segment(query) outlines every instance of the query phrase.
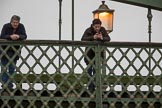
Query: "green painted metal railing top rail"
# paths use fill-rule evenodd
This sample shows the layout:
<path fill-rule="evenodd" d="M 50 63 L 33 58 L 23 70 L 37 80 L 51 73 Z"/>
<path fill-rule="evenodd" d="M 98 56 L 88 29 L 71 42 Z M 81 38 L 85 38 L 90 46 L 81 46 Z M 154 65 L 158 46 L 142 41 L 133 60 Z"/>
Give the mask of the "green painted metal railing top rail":
<path fill-rule="evenodd" d="M 0 39 L 0 44 L 12 44 L 10 45 L 17 44 L 33 45 L 41 44 L 39 45 L 50 45 L 48 44 L 57 45 L 65 45 L 63 44 L 69 45 L 67 44 L 72 45 L 94 45 L 98 44 L 107 46 L 109 45 L 111 47 L 117 46 L 122 47 L 130 47 L 128 46 L 137 47 L 146 47 L 144 48 L 153 47 L 161 47 L 162 45 L 162 43 L 152 42 L 151 43 L 147 42 L 101 42 L 95 41 L 97 42 L 93 41 L 92 42 L 86 41 L 76 41 L 64 40 L 58 41 L 60 40 L 33 40 L 17 41 L 10 41 L 2 39 Z"/>

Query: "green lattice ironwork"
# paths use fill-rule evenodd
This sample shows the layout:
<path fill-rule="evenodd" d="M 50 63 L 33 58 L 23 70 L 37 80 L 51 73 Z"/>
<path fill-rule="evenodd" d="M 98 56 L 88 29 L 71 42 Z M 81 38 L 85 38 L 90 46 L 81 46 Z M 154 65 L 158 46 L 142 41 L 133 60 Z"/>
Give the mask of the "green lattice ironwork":
<path fill-rule="evenodd" d="M 17 51 L 13 46 L 16 45 L 21 45 L 21 53 L 20 58 L 16 66 L 15 75 L 9 75 L 11 80 L 14 82 L 14 89 L 12 90 L 8 89 L 6 83 L 0 90 L 0 107 L 3 108 L 103 108 L 124 108 L 160 108 L 162 104 L 162 77 L 161 73 L 162 67 L 162 43 L 128 43 L 112 42 L 108 43 L 92 42 L 68 41 L 59 41 L 37 40 L 15 41 L 10 41 L 0 40 L 0 46 L 7 45 L 5 49 L 0 48 L 2 52 L 0 56 L 2 58 L 2 54 L 6 54 L 6 52 L 9 48 L 13 48 L 16 52 L 17 55 L 20 50 Z M 93 49 L 95 52 L 95 57 L 88 66 L 84 62 L 85 56 L 88 60 L 89 58 L 86 56 L 85 47 L 88 47 L 88 49 Z M 87 73 L 87 69 L 92 65 L 95 67 L 96 73 L 92 78 Z M 93 81 L 96 86 L 96 90 L 94 92 L 90 92 L 87 88 L 87 85 Z M 104 50 L 105 54 L 105 58 L 104 59 L 100 57 L 100 52 Z M 13 63 L 11 58 L 9 63 Z M 92 63 L 95 61 L 95 64 Z M 7 67 L 3 67 L 2 69 Z"/>

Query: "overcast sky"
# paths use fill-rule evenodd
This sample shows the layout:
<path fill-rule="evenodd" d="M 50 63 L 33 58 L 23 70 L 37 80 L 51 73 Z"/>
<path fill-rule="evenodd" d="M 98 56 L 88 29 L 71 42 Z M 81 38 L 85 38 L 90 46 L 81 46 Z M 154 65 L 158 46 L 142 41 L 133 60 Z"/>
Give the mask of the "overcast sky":
<path fill-rule="evenodd" d="M 0 14 L 1 12 L 0 20 L 0 28 L 2 28 L 3 24 L 9 22 L 11 16 L 14 14 L 21 16 L 21 22 L 25 25 L 28 36 L 28 39 L 39 39 L 44 40 L 42 39 L 58 40 L 59 38 L 59 4 L 58 0 L 1 0 L 0 3 Z M 127 41 L 144 42 L 148 42 L 148 29 L 147 8 L 140 7 L 121 3 L 113 1 L 106 0 L 106 3 L 109 7 L 110 8 L 115 10 L 114 15 L 114 29 L 112 33 L 110 33 L 111 41 Z M 93 11 L 98 8 L 101 3 L 101 0 L 74 0 L 75 4 L 75 17 L 74 15 L 75 21 L 74 40 L 80 40 L 85 29 L 90 26 L 93 16 L 92 11 Z M 72 15 L 71 0 L 62 0 L 62 40 L 71 40 L 72 38 Z M 162 12 L 160 11 L 152 10 L 153 19 L 152 20 L 152 42 L 162 42 L 162 37 L 161 39 L 162 32 L 161 27 L 162 29 Z"/>

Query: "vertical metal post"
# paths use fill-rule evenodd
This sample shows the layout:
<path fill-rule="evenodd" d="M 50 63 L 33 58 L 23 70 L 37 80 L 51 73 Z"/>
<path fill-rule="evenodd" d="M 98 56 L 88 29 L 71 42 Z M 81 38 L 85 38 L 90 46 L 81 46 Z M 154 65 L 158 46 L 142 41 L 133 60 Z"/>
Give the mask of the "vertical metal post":
<path fill-rule="evenodd" d="M 74 0 L 72 0 L 72 40 L 74 40 Z"/>
<path fill-rule="evenodd" d="M 61 28 L 62 20 L 61 16 L 62 8 L 62 0 L 59 0 L 59 42 L 61 39 Z M 59 67 L 58 67 L 60 71 L 61 59 L 60 61 L 61 53 L 61 49 L 59 45 Z"/>
<path fill-rule="evenodd" d="M 102 97 L 102 87 L 101 72 L 102 69 L 101 64 L 101 46 L 98 44 L 95 49 L 95 55 L 96 53 L 95 58 L 95 70 L 96 74 L 95 72 L 96 86 L 96 108 L 103 108 Z"/>
<path fill-rule="evenodd" d="M 153 15 L 152 17 L 152 15 L 151 8 L 148 8 L 148 12 L 147 16 L 148 20 L 148 27 L 149 39 L 149 43 L 151 43 L 151 32 L 152 34 L 151 29 L 151 23 Z M 149 72 L 151 72 L 151 47 L 149 47 Z"/>
<path fill-rule="evenodd" d="M 61 28 L 62 20 L 61 15 L 62 9 L 61 11 L 62 7 L 62 0 L 59 0 L 59 40 L 61 40 Z"/>
<path fill-rule="evenodd" d="M 72 0 L 72 40 L 74 40 L 74 0 Z M 72 45 L 72 56 L 73 54 L 72 59 L 72 68 L 74 72 L 74 47 Z"/>
<path fill-rule="evenodd" d="M 152 17 L 152 15 L 151 8 L 148 8 L 148 12 L 147 16 L 149 25 L 148 26 L 149 39 L 149 42 L 151 42 L 151 32 L 152 34 L 151 29 L 151 23 L 153 15 Z"/>

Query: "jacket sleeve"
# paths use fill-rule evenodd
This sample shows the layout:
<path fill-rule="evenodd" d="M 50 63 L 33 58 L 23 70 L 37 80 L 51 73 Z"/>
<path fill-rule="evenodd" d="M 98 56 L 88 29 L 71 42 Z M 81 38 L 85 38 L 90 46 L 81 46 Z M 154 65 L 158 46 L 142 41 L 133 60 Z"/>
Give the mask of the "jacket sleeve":
<path fill-rule="evenodd" d="M 27 39 L 27 36 L 25 28 L 23 24 L 21 24 L 20 29 L 20 33 L 18 35 L 20 36 L 19 40 L 23 40 Z"/>
<path fill-rule="evenodd" d="M 83 41 L 93 41 L 94 39 L 94 37 L 89 28 L 88 29 L 87 28 L 83 34 L 82 38 L 80 39 Z"/>
<path fill-rule="evenodd" d="M 101 32 L 103 36 L 103 41 L 110 41 L 111 39 L 106 30 L 103 26 L 101 29 Z"/>
<path fill-rule="evenodd" d="M 6 34 L 7 25 L 5 25 L 7 24 L 3 25 L 1 32 L 0 38 L 3 39 L 9 39 L 10 41 L 10 38 L 11 40 L 10 35 Z"/>

